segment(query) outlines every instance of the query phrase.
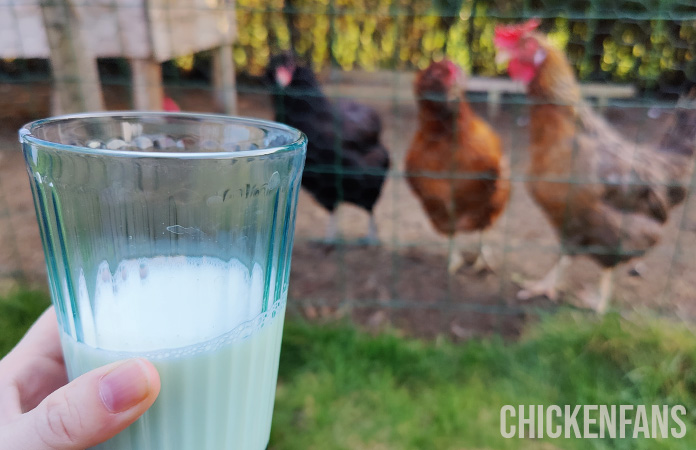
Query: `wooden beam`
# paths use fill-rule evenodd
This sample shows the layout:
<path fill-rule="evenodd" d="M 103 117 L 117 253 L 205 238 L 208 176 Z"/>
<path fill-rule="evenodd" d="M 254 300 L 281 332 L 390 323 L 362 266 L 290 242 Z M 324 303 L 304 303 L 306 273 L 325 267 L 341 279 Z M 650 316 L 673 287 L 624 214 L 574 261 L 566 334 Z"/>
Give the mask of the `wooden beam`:
<path fill-rule="evenodd" d="M 57 113 L 71 113 L 87 111 L 98 111 L 104 109 L 104 104 L 96 61 L 87 44 L 78 12 L 73 0 L 41 0 L 40 4 L 43 21 L 50 50 L 50 59 L 56 95 L 53 110 Z"/>
<path fill-rule="evenodd" d="M 217 98 L 226 114 L 233 115 L 237 115 L 237 104 L 236 77 L 231 43 L 218 47 L 215 51 L 213 61 L 213 83 Z"/>
<path fill-rule="evenodd" d="M 160 63 L 151 59 L 131 59 L 130 63 L 132 75 L 132 84 L 134 109 L 139 110 L 162 110 L 163 105 L 164 93 L 162 82 L 162 71 Z"/>
<path fill-rule="evenodd" d="M 357 70 L 348 72 L 336 70 L 329 73 L 328 84 L 350 89 L 368 89 L 373 88 L 384 93 L 379 97 L 388 97 L 393 96 L 395 92 L 408 94 L 405 96 L 412 98 L 412 87 L 415 77 L 415 71 L 396 72 L 384 70 L 374 71 L 363 71 Z M 491 92 L 521 94 L 525 93 L 525 88 L 523 84 L 504 77 L 486 77 L 470 76 L 466 82 L 466 90 L 470 92 Z M 635 85 L 630 84 L 598 83 L 580 83 L 580 88 L 584 97 L 628 98 L 633 97 L 638 94 Z M 372 97 L 371 93 L 366 96 Z"/>

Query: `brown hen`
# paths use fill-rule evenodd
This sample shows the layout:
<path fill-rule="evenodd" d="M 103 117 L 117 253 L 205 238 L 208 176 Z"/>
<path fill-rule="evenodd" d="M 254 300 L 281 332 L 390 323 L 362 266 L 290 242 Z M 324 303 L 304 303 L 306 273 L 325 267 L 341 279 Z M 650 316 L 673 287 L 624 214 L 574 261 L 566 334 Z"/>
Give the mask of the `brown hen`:
<path fill-rule="evenodd" d="M 508 164 L 503 154 L 500 139 L 487 123 L 475 114 L 463 96 L 464 74 L 453 62 L 445 61 L 433 62 L 428 68 L 417 75 L 414 85 L 415 94 L 418 100 L 418 129 L 408 151 L 405 164 L 410 187 L 419 199 L 435 229 L 440 233 L 451 237 L 458 232 L 483 231 L 493 224 L 504 209 L 509 197 L 510 188 Z M 490 267 L 487 258 L 488 249 L 482 245 L 475 267 L 479 269 Z M 462 256 L 456 250 L 451 257 L 448 270 L 454 274 L 463 262 Z"/>
<path fill-rule="evenodd" d="M 532 21 L 519 25 L 497 27 L 495 40 L 499 60 L 509 60 L 508 71 L 511 77 L 527 84 L 527 92 L 533 103 L 530 108 L 530 150 L 529 190 L 559 235 L 564 255 L 556 266 L 539 282 L 527 284 L 517 297 L 524 299 L 543 294 L 554 300 L 557 296 L 555 285 L 569 262 L 568 255 L 584 254 L 590 256 L 604 268 L 598 292 L 582 296 L 589 306 L 600 312 L 605 310 L 612 292 L 613 268 L 620 263 L 642 255 L 659 241 L 671 209 L 685 198 L 685 190 L 682 183 L 689 172 L 693 145 L 688 152 L 674 145 L 653 148 L 628 141 L 583 101 L 573 70 L 565 55 L 551 44 L 545 36 L 534 31 L 539 22 Z M 672 136 L 678 140 L 690 140 L 688 136 Z"/>

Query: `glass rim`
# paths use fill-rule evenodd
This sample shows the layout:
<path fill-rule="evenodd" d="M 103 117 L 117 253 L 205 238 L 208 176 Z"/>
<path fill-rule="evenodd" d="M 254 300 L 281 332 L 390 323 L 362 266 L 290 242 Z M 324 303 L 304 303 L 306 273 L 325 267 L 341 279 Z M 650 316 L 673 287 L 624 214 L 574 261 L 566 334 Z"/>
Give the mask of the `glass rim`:
<path fill-rule="evenodd" d="M 62 151 L 91 156 L 110 156 L 128 158 L 194 159 L 233 159 L 247 157 L 264 156 L 300 150 L 307 145 L 307 137 L 302 131 L 281 123 L 263 119 L 247 117 L 208 113 L 172 112 L 156 111 L 105 111 L 103 112 L 91 112 L 61 115 L 40 119 L 24 124 L 19 130 L 19 140 L 22 144 L 26 143 Z M 149 117 L 171 117 L 184 119 L 189 118 L 205 120 L 213 119 L 230 123 L 281 130 L 291 133 L 295 139 L 290 143 L 280 146 L 262 148 L 251 150 L 207 152 L 195 152 L 191 151 L 177 152 L 167 152 L 96 149 L 84 146 L 65 144 L 39 138 L 31 133 L 39 126 L 69 120 L 95 118 L 117 118 L 119 117 L 130 117 L 134 118 Z"/>

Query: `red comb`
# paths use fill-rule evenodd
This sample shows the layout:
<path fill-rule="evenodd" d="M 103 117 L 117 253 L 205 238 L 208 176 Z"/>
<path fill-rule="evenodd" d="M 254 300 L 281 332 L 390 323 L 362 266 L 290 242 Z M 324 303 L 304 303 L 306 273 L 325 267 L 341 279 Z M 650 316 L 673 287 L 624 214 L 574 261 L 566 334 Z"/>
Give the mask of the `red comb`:
<path fill-rule="evenodd" d="M 540 24 L 540 20 L 536 18 L 533 18 L 524 23 L 512 25 L 500 25 L 495 27 L 495 31 L 494 44 L 498 47 L 506 48 L 507 47 L 512 47 L 521 37 L 537 28 Z"/>
<path fill-rule="evenodd" d="M 454 74 L 458 73 L 460 69 L 459 68 L 455 63 L 450 60 L 446 60 L 448 59 L 445 60 L 449 71 Z"/>

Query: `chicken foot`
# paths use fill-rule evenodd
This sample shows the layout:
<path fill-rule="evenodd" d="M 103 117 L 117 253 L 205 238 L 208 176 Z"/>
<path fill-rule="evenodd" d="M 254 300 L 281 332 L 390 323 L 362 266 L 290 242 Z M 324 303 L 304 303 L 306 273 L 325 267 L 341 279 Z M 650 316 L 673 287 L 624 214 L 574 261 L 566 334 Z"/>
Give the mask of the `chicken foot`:
<path fill-rule="evenodd" d="M 369 217 L 368 232 L 366 236 L 357 242 L 367 245 L 375 245 L 379 244 L 378 229 L 374 214 L 370 213 Z M 329 220 L 327 225 L 325 241 L 327 243 L 335 243 L 338 239 L 339 231 L 338 218 L 336 212 L 332 212 L 329 217 Z"/>
<path fill-rule="evenodd" d="M 476 273 L 480 273 L 487 272 L 495 273 L 495 269 L 491 263 L 494 259 L 492 250 L 490 246 L 486 245 L 484 241 L 485 231 L 481 231 L 479 234 L 479 252 L 472 266 L 472 267 Z"/>
<path fill-rule="evenodd" d="M 356 242 L 356 244 L 361 245 L 370 246 L 374 246 L 379 244 L 378 230 L 376 220 L 373 213 L 369 213 L 368 233 L 364 237 L 360 238 Z"/>
<path fill-rule="evenodd" d="M 530 282 L 525 282 L 521 283 L 522 290 L 517 293 L 518 300 L 528 300 L 535 297 L 544 296 L 553 301 L 557 301 L 558 297 L 557 284 L 562 278 L 565 270 L 571 262 L 571 258 L 564 254 L 553 267 L 541 280 Z"/>
<path fill-rule="evenodd" d="M 479 237 L 479 251 L 473 264 L 472 265 L 473 270 L 478 273 L 485 272 L 495 272 L 490 262 L 493 260 L 492 255 L 492 251 L 490 247 L 483 243 L 483 233 L 481 233 Z M 448 273 L 452 275 L 457 272 L 462 265 L 466 262 L 466 259 L 462 253 L 454 243 L 453 245 L 452 253 L 448 267 Z"/>

